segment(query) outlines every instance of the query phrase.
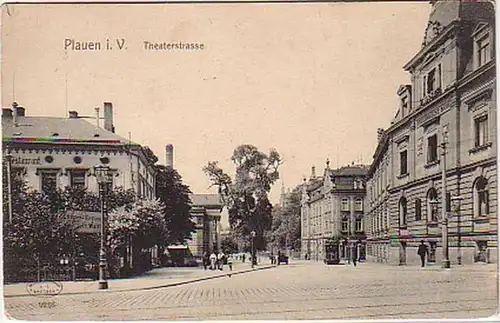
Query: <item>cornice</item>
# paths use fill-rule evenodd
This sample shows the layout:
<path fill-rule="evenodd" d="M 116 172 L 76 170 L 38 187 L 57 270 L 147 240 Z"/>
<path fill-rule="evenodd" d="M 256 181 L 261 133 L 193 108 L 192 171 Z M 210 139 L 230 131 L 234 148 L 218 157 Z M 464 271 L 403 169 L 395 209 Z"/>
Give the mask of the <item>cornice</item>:
<path fill-rule="evenodd" d="M 479 166 L 486 166 L 490 164 L 492 165 L 496 164 L 496 157 L 492 157 L 476 162 L 456 167 L 446 170 L 446 178 L 457 173 L 462 173 L 473 169 Z M 402 190 L 406 190 L 412 187 L 428 182 L 429 180 L 440 179 L 442 175 L 441 172 L 437 172 L 437 173 L 420 178 L 396 187 L 392 187 L 388 190 L 389 194 L 393 194 L 398 192 Z"/>

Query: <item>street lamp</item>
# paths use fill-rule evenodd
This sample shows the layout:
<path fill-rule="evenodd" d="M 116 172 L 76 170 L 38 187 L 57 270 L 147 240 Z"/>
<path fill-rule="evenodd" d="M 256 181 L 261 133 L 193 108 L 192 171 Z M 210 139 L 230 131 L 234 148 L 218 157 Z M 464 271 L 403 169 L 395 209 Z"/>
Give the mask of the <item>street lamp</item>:
<path fill-rule="evenodd" d="M 8 210 L 9 222 L 12 222 L 13 213 L 12 200 L 12 180 L 11 175 L 12 161 L 12 157 L 14 157 L 10 154 L 5 155 L 5 157 L 7 164 L 7 177 L 8 205 Z"/>
<path fill-rule="evenodd" d="M 256 265 L 255 252 L 254 240 L 255 240 L 256 233 L 255 231 L 251 231 L 250 233 L 252 238 L 251 245 L 252 258 L 252 262 L 251 264 L 252 268 Z"/>
<path fill-rule="evenodd" d="M 106 193 L 108 186 L 111 182 L 111 176 L 110 167 L 103 165 L 94 166 L 94 173 L 96 177 L 97 182 L 99 186 L 99 191 L 101 206 L 101 233 L 99 265 L 99 282 L 98 289 L 102 290 L 108 288 L 108 283 L 105 276 L 105 271 L 107 263 L 106 259 L 105 242 L 106 235 L 105 220 L 107 216 L 107 210 L 105 201 L 106 199 Z"/>
<path fill-rule="evenodd" d="M 460 196 L 458 195 L 454 195 L 456 196 L 451 197 L 451 201 L 454 207 L 457 217 L 457 261 L 458 265 L 462 265 L 461 244 L 461 216 L 460 212 L 461 202 L 464 199 Z"/>
<path fill-rule="evenodd" d="M 442 242 L 443 254 L 442 267 L 445 268 L 450 268 L 449 252 L 448 233 L 448 220 L 446 210 L 446 205 L 443 205 L 444 211 L 443 209 L 442 216 Z M 436 211 L 439 203 L 440 202 L 436 199 L 428 202 L 430 203 L 433 210 L 434 211 Z"/>

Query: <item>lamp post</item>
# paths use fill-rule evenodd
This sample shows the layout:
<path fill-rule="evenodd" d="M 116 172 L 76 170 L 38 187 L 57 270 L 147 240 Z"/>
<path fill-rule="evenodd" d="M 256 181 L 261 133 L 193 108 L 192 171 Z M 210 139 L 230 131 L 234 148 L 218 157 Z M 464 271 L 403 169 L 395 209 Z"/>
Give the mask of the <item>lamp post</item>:
<path fill-rule="evenodd" d="M 437 198 L 430 200 L 429 203 L 431 206 L 431 220 L 433 219 L 433 215 L 436 214 L 437 214 L 439 201 L 438 201 Z M 431 245 L 431 250 L 429 254 L 429 258 L 431 258 L 430 254 L 431 256 L 432 254 L 432 261 L 435 262 L 435 254 L 434 250 Z M 443 244 L 443 249 L 444 247 L 444 242 Z M 428 261 L 430 261 L 429 259 Z"/>
<path fill-rule="evenodd" d="M 255 252 L 254 240 L 255 240 L 256 233 L 255 231 L 251 231 L 251 233 L 250 233 L 252 238 L 251 241 L 251 245 L 252 259 L 251 264 L 252 268 L 256 265 Z"/>
<path fill-rule="evenodd" d="M 11 175 L 12 161 L 12 157 L 14 157 L 10 154 L 5 155 L 5 157 L 7 164 L 7 182 L 8 202 L 8 210 L 9 222 L 12 222 L 13 213 L 12 200 L 12 179 Z"/>
<path fill-rule="evenodd" d="M 461 216 L 460 212 L 461 202 L 463 198 L 458 195 L 454 195 L 456 196 L 451 197 L 451 201 L 454 206 L 455 211 L 457 216 L 457 261 L 458 265 L 462 265 L 461 244 Z"/>
<path fill-rule="evenodd" d="M 99 191 L 101 206 L 101 229 L 99 263 L 99 280 L 98 289 L 103 290 L 108 288 L 108 283 L 106 279 L 105 272 L 106 267 L 107 263 L 106 257 L 105 242 L 106 235 L 105 220 L 107 217 L 106 196 L 106 192 L 111 179 L 110 168 L 104 165 L 98 165 L 94 167 L 94 173 L 96 177 L 97 182 L 99 186 Z"/>

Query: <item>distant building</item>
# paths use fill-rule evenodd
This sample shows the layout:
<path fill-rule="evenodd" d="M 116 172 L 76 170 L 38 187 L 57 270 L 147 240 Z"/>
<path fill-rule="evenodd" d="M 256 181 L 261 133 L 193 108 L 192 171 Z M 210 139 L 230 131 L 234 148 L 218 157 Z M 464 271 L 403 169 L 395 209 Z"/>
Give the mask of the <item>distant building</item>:
<path fill-rule="evenodd" d="M 316 178 L 315 167 L 312 168 L 312 172 L 308 181 L 304 179 L 302 186 L 301 207 L 301 257 L 322 262 L 325 258 L 326 244 L 327 240 L 333 237 L 338 237 L 342 241 L 339 247 L 339 253 L 341 257 L 346 257 L 346 247 L 348 243 L 359 242 L 359 255 L 364 255 L 364 248 L 365 236 L 363 224 L 365 189 L 365 179 L 367 172 L 367 166 L 361 165 L 353 165 L 334 169 L 330 169 L 328 160 L 323 175 Z"/>
<path fill-rule="evenodd" d="M 388 129 L 378 131 L 379 140 L 368 175 L 367 188 L 367 214 L 365 221 L 368 238 L 368 259 L 395 264 L 409 264 L 419 262 L 416 249 L 421 240 L 425 240 L 430 249 L 429 261 L 439 263 L 443 260 L 442 213 L 444 205 L 448 225 L 449 257 L 452 264 L 480 261 L 497 262 L 497 184 L 496 67 L 494 51 L 494 6 L 488 2 L 456 1 L 432 1 L 432 7 L 422 46 L 417 53 L 403 68 L 411 74 L 411 84 L 401 86 L 397 93 L 400 99 L 400 105 L 395 117 Z M 457 197 L 463 198 L 459 209 L 456 203 Z M 444 166 L 446 185 L 444 188 L 442 174 Z"/>
<path fill-rule="evenodd" d="M 188 246 L 195 257 L 201 257 L 204 252 L 210 253 L 220 249 L 221 239 L 220 241 L 221 226 L 220 222 L 221 218 L 221 214 L 223 207 L 222 203 L 218 194 L 191 194 L 192 207 L 191 212 L 192 218 L 195 223 L 195 231 L 188 242 Z"/>
<path fill-rule="evenodd" d="M 155 198 L 155 170 L 154 165 L 158 159 L 150 149 L 128 140 L 116 134 L 113 122 L 113 106 L 107 101 L 104 105 L 104 127 L 89 122 L 84 118 L 91 118 L 95 120 L 97 116 L 87 117 L 80 116 L 76 111 L 70 111 L 68 117 L 54 117 L 32 116 L 27 115 L 25 108 L 21 107 L 14 103 L 12 108 L 2 108 L 2 152 L 4 159 L 7 154 L 11 155 L 11 166 L 13 174 L 24 177 L 29 187 L 41 191 L 44 187 L 63 188 L 67 186 L 76 187 L 85 187 L 90 191 L 98 191 L 96 179 L 93 175 L 93 167 L 100 164 L 105 164 L 110 167 L 113 174 L 113 187 L 123 187 L 127 189 L 132 189 L 140 195 L 149 198 Z"/>

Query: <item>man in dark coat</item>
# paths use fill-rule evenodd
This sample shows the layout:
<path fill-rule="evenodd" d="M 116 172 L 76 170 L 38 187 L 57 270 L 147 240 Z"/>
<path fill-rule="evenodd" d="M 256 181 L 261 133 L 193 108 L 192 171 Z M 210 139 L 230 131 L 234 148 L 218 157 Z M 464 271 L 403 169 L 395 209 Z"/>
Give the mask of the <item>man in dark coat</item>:
<path fill-rule="evenodd" d="M 421 240 L 421 244 L 418 247 L 417 255 L 418 254 L 420 256 L 421 260 L 421 267 L 424 267 L 425 265 L 425 258 L 428 253 L 428 247 L 425 245 L 424 240 Z"/>
<path fill-rule="evenodd" d="M 357 251 L 357 244 L 355 243 L 354 242 L 351 246 L 351 252 L 352 261 L 354 266 L 357 266 L 357 260 L 358 256 Z"/>

